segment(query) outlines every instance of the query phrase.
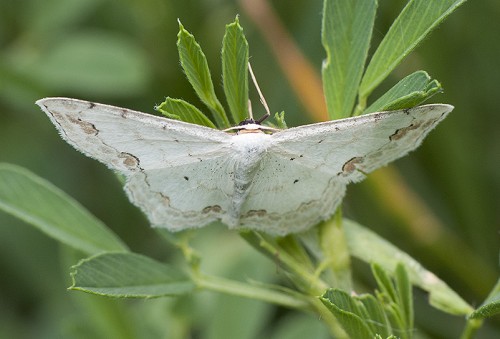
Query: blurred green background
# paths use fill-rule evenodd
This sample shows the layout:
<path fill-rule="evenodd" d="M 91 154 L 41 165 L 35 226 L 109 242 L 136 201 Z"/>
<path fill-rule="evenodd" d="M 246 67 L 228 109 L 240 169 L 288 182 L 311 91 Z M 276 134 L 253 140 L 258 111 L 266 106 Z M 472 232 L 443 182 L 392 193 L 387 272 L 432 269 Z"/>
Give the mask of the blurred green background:
<path fill-rule="evenodd" d="M 180 260 L 173 249 L 159 240 L 139 211 L 128 202 L 115 176 L 102 165 L 76 152 L 60 138 L 48 119 L 34 104 L 37 99 L 48 96 L 68 96 L 149 112 L 167 96 L 182 98 L 203 109 L 180 69 L 176 47 L 177 17 L 196 38 L 208 59 L 216 89 L 222 98 L 220 47 L 225 27 L 238 13 L 248 41 L 253 68 L 272 111 L 285 111 L 288 125 L 292 126 L 314 121 L 305 112 L 260 31 L 237 1 L 215 0 L 170 1 L 166 0 L 125 1 L 101 0 L 0 0 L 0 161 L 21 165 L 50 181 L 75 198 L 123 238 L 135 251 L 168 261 Z M 372 99 L 406 75 L 421 68 L 441 82 L 446 92 L 433 97 L 433 101 L 453 104 L 456 108 L 446 120 L 429 136 L 420 149 L 395 164 L 405 181 L 439 220 L 441 236 L 425 242 L 425 228 L 409 230 L 381 199 L 370 181 L 350 186 L 343 214 L 373 229 L 412 255 L 456 290 L 473 306 L 481 303 L 497 279 L 500 217 L 500 112 L 498 108 L 500 96 L 500 3 L 496 0 L 469 1 L 449 17 L 397 70 L 374 95 Z M 78 254 L 62 247 L 33 228 L 0 212 L 0 338 L 235 338 L 271 337 L 276 338 L 324 337 L 326 332 L 318 320 L 257 302 L 205 293 L 175 300 L 114 301 L 65 290 L 69 283 L 68 267 L 77 261 Z M 235 234 L 215 226 L 200 231 L 194 241 L 202 253 L 204 270 L 239 279 L 260 279 L 267 282 L 280 281 L 275 264 L 262 259 Z M 274 0 L 271 4 L 302 52 L 319 73 L 324 54 L 320 40 L 322 0 L 298 1 Z M 418 333 L 433 338 L 456 338 L 465 321 L 435 311 L 427 305 L 424 294 L 416 290 Z M 406 1 L 380 1 L 372 46 L 378 43 Z M 493 318 L 481 331 L 478 338 L 496 338 L 500 336 L 499 326 Z M 365 266 L 355 262 L 360 281 L 367 283 Z M 254 104 L 255 115 L 263 109 Z"/>

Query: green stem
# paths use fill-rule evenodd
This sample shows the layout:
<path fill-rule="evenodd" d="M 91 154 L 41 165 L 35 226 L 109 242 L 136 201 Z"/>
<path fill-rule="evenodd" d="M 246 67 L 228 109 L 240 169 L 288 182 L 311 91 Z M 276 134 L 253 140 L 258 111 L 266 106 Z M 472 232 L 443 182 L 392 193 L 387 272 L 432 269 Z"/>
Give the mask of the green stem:
<path fill-rule="evenodd" d="M 285 307 L 295 309 L 302 311 L 312 311 L 319 315 L 324 323 L 328 326 L 329 330 L 333 337 L 341 339 L 347 339 L 348 337 L 334 316 L 321 302 L 317 296 L 307 296 L 298 294 L 294 295 L 289 295 L 275 291 L 269 289 L 219 277 L 199 274 L 194 278 L 199 288 L 203 288 L 209 290 L 227 294 L 234 295 L 251 299 L 264 301 Z"/>
<path fill-rule="evenodd" d="M 483 321 L 482 319 L 468 319 L 466 325 L 462 334 L 459 339 L 473 339 L 476 333 L 482 325 Z"/>
<path fill-rule="evenodd" d="M 318 275 L 327 268 L 329 268 L 333 274 L 335 287 L 348 291 L 352 290 L 351 266 L 350 255 L 344 231 L 342 219 L 342 214 L 339 208 L 332 219 L 320 225 L 320 244 L 324 258 L 318 266 L 317 271 Z"/>
<path fill-rule="evenodd" d="M 358 102 L 352 115 L 352 116 L 356 116 L 361 115 L 364 110 L 365 110 L 367 101 L 367 97 L 361 96 L 360 94 L 358 101 Z"/>
<path fill-rule="evenodd" d="M 293 282 L 298 285 L 304 288 L 308 295 L 318 295 L 324 292 L 329 286 L 317 276 L 306 267 L 297 261 L 293 256 L 289 254 L 285 251 L 279 251 L 279 261 L 285 265 L 291 272 L 295 277 L 300 278 L 302 282 L 294 281 Z M 265 250 L 271 253 L 276 253 L 277 249 L 274 245 L 268 242 L 263 238 L 261 238 L 260 246 Z"/>
<path fill-rule="evenodd" d="M 222 293 L 234 295 L 251 299 L 264 301 L 293 309 L 303 310 L 311 310 L 311 306 L 310 303 L 306 297 L 297 293 L 296 295 L 290 295 L 276 291 L 261 287 L 219 277 L 206 275 L 202 274 L 198 274 L 192 278 L 196 283 L 198 287 Z"/>

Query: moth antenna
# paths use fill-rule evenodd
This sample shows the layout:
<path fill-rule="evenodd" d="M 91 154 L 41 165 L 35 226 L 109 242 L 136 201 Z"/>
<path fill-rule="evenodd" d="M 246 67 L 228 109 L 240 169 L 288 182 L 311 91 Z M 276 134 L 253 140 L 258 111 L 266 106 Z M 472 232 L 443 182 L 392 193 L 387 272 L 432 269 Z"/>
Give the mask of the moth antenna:
<path fill-rule="evenodd" d="M 248 64 L 248 68 L 253 82 L 258 92 L 260 100 L 266 111 L 266 114 L 258 120 L 255 122 L 259 124 L 261 123 L 270 116 L 270 111 L 266 101 L 259 87 L 255 76 L 252 69 L 250 62 Z"/>
<path fill-rule="evenodd" d="M 253 117 L 252 107 L 251 100 L 248 100 L 248 111 L 249 119 L 253 121 L 254 120 Z"/>

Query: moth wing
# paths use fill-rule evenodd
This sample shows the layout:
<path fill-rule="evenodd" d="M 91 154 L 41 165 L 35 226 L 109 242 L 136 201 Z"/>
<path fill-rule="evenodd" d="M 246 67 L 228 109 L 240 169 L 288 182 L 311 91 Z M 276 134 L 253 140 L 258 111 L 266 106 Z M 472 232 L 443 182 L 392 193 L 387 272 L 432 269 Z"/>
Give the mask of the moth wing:
<path fill-rule="evenodd" d="M 60 132 L 62 138 L 78 150 L 85 154 L 102 162 L 111 168 L 127 175 L 140 169 L 146 170 L 171 167 L 186 163 L 196 162 L 198 158 L 206 159 L 221 151 L 231 139 L 226 133 L 209 128 L 127 109 L 80 100 L 61 98 L 46 98 L 36 102 L 48 116 Z"/>
<path fill-rule="evenodd" d="M 338 180 L 332 172 L 322 172 L 321 169 L 312 168 L 303 162 L 292 160 L 292 155 L 279 152 L 267 152 L 260 164 L 260 170 L 256 173 L 246 200 L 241 209 L 240 222 L 240 227 L 258 230 L 277 235 L 284 235 L 305 230 L 330 216 L 341 201 L 345 193 L 346 181 Z"/>
<path fill-rule="evenodd" d="M 205 127 L 155 116 L 127 109 L 80 100 L 63 98 L 47 98 L 36 101 L 58 129 L 63 139 L 83 153 L 98 160 L 127 177 L 125 189 L 133 203 L 139 206 L 147 215 L 153 224 L 175 230 L 205 225 L 210 222 L 221 218 L 229 206 L 227 195 L 231 193 L 233 184 L 229 177 L 231 175 L 226 160 L 230 151 L 230 136 L 223 132 Z"/>
<path fill-rule="evenodd" d="M 401 110 L 373 113 L 350 118 L 292 128 L 279 132 L 274 135 L 280 154 L 287 154 L 294 157 L 305 166 L 327 172 L 336 174 L 344 180 L 349 182 L 362 180 L 366 174 L 391 162 L 405 155 L 418 147 L 430 131 L 452 110 L 453 106 L 441 104 L 432 104 Z"/>
<path fill-rule="evenodd" d="M 273 134 L 273 147 L 266 154 L 256 175 L 246 202 L 242 209 L 241 223 L 247 227 L 265 230 L 272 228 L 271 232 L 281 235 L 304 230 L 331 216 L 341 201 L 348 183 L 362 180 L 366 174 L 400 157 L 417 148 L 425 137 L 454 107 L 447 105 L 435 104 L 422 106 L 404 110 L 374 113 L 351 118 L 302 126 L 281 131 Z"/>

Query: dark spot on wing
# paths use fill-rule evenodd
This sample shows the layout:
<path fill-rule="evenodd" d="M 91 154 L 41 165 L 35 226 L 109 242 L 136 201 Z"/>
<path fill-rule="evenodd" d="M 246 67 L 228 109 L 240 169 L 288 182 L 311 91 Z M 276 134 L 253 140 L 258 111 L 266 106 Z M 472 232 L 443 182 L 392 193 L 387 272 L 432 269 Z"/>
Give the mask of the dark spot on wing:
<path fill-rule="evenodd" d="M 294 184 L 298 182 L 299 180 L 300 179 L 295 179 L 293 182 Z"/>
<path fill-rule="evenodd" d="M 262 217 L 266 215 L 267 213 L 267 211 L 265 210 L 251 210 L 246 213 L 247 218 L 248 217 L 254 217 L 252 216 Z"/>
<path fill-rule="evenodd" d="M 219 213 L 223 210 L 222 209 L 219 205 L 214 205 L 212 206 L 208 206 L 204 208 L 203 207 L 202 213 L 205 214 L 212 212 Z"/>
<path fill-rule="evenodd" d="M 140 159 L 132 154 L 126 152 L 122 152 L 119 154 L 119 158 L 123 159 L 123 164 L 127 167 L 133 169 L 138 168 L 140 163 Z"/>
<path fill-rule="evenodd" d="M 189 177 L 185 176 L 183 178 L 187 181 L 189 181 Z"/>
<path fill-rule="evenodd" d="M 291 157 L 293 158 L 290 158 L 290 162 L 291 161 L 295 160 L 295 157 Z"/>
<path fill-rule="evenodd" d="M 80 118 L 73 118 L 70 116 L 68 116 L 69 121 L 74 124 L 79 126 L 83 131 L 85 134 L 94 135 L 96 136 L 99 132 L 95 126 L 95 125 L 89 122 L 84 121 Z"/>
<path fill-rule="evenodd" d="M 354 157 L 348 161 L 342 166 L 342 170 L 343 172 L 348 174 L 353 172 L 357 169 L 357 165 L 362 163 L 364 160 L 364 158 L 362 157 Z"/>
<path fill-rule="evenodd" d="M 395 133 L 388 137 L 392 141 L 398 140 L 404 137 L 411 131 L 417 129 L 421 126 L 421 123 L 417 124 L 412 124 L 406 127 L 398 129 Z"/>
<path fill-rule="evenodd" d="M 121 109 L 121 117 L 125 119 L 128 117 L 128 110 L 126 109 Z"/>
<path fill-rule="evenodd" d="M 318 144 L 322 143 L 324 140 L 325 139 L 322 139 L 318 141 Z"/>
<path fill-rule="evenodd" d="M 89 109 L 93 109 L 96 105 L 95 103 L 91 102 L 89 102 Z"/>

